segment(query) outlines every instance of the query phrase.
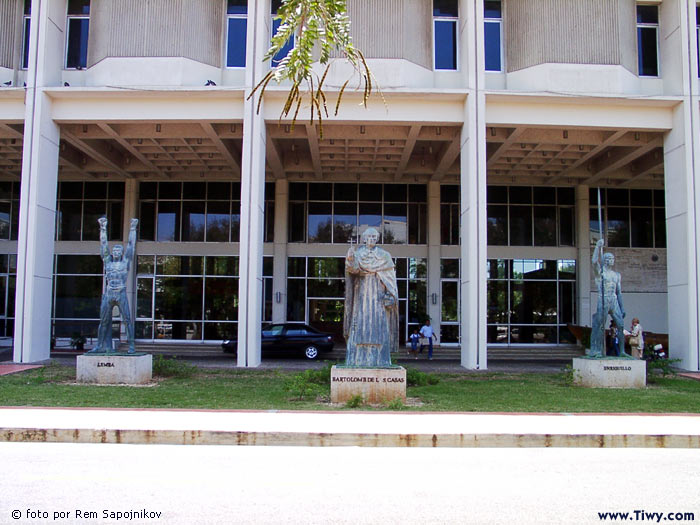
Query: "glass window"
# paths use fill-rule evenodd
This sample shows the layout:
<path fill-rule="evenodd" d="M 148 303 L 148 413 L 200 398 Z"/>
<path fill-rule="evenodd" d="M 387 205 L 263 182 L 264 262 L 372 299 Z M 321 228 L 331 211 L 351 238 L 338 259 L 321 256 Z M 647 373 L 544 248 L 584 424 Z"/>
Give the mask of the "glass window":
<path fill-rule="evenodd" d="M 358 233 L 361 235 L 367 228 L 372 227 L 378 231 L 380 236 L 380 243 L 384 242 L 382 233 L 382 205 L 379 203 L 361 203 L 359 205 L 359 228 Z"/>
<path fill-rule="evenodd" d="M 52 317 L 55 337 L 68 338 L 76 334 L 92 337 L 97 336 L 97 325 L 99 324 L 100 308 L 103 284 L 103 264 L 99 255 L 56 255 L 55 260 L 55 268 L 53 286 L 53 310 Z"/>
<path fill-rule="evenodd" d="M 534 246 L 557 246 L 556 234 L 557 216 L 557 208 L 554 206 L 536 206 L 533 208 L 534 222 Z"/>
<path fill-rule="evenodd" d="M 485 51 L 485 67 L 486 71 L 494 71 L 498 72 L 502 71 L 502 26 L 501 1 L 484 0 L 484 29 Z"/>
<path fill-rule="evenodd" d="M 532 246 L 532 206 L 510 206 L 509 211 L 509 227 L 510 231 L 509 246 Z"/>
<path fill-rule="evenodd" d="M 407 204 L 384 204 L 384 218 L 383 227 L 384 237 L 383 241 L 387 244 L 406 244 L 408 239 L 407 222 Z"/>
<path fill-rule="evenodd" d="M 332 219 L 332 207 L 331 203 L 315 202 L 310 202 L 308 209 L 308 242 L 313 243 L 332 243 L 331 225 Z"/>
<path fill-rule="evenodd" d="M 529 246 L 573 246 L 575 242 L 574 232 L 575 224 L 574 192 L 572 188 L 534 187 L 516 186 L 507 187 L 496 186 L 487 186 L 487 244 L 492 245 Z"/>
<path fill-rule="evenodd" d="M 108 217 L 108 240 L 122 240 L 124 183 L 120 182 L 109 183 L 101 182 L 60 182 L 58 188 L 56 239 L 62 241 L 72 240 L 95 241 L 99 240 L 99 228 L 97 220 L 101 217 Z"/>
<path fill-rule="evenodd" d="M 427 218 L 425 185 L 369 184 L 343 183 L 290 183 L 289 230 L 288 238 L 290 242 L 307 242 L 344 244 L 350 242 L 356 242 L 359 235 L 370 226 L 376 228 L 383 236 L 379 243 L 402 244 L 425 244 Z"/>
<path fill-rule="evenodd" d="M 458 185 L 442 185 L 440 189 L 440 199 L 441 203 L 440 207 L 441 219 L 440 225 L 441 229 L 441 244 L 446 245 L 458 245 L 460 237 L 459 226 L 459 208 L 460 190 Z"/>
<path fill-rule="evenodd" d="M 84 69 L 87 65 L 87 56 L 89 29 L 90 0 L 69 0 L 68 5 L 67 30 L 66 61 L 66 69 Z"/>
<path fill-rule="evenodd" d="M 334 202 L 333 227 L 333 238 L 336 243 L 350 242 L 356 238 L 357 226 L 357 203 Z"/>
<path fill-rule="evenodd" d="M 600 238 L 597 199 L 599 190 L 603 204 L 600 211 L 609 246 L 616 247 L 666 247 L 666 233 L 664 199 L 664 192 L 660 190 L 638 190 L 595 188 L 590 188 L 590 233 L 592 241 Z"/>
<path fill-rule="evenodd" d="M 458 13 L 458 4 L 457 0 L 433 0 L 434 34 L 434 67 L 438 70 L 457 70 L 457 35 Z"/>
<path fill-rule="evenodd" d="M 31 0 L 25 0 L 24 4 L 23 23 L 22 48 L 22 60 L 21 69 L 28 69 L 29 61 L 29 43 L 30 37 L 31 15 Z"/>
<path fill-rule="evenodd" d="M 658 31 L 659 27 L 658 18 L 658 6 L 654 5 L 637 5 L 637 40 L 638 62 L 638 72 L 639 76 L 650 76 L 655 77 L 659 76 L 658 49 Z"/>
<path fill-rule="evenodd" d="M 631 216 L 630 221 L 631 247 L 653 247 L 653 235 L 654 231 L 653 224 L 653 212 L 652 208 L 631 208 L 630 213 Z"/>
<path fill-rule="evenodd" d="M 441 278 L 459 278 L 459 259 L 450 259 L 442 258 L 441 261 L 441 270 L 440 274 Z"/>
<path fill-rule="evenodd" d="M 371 201 L 380 202 L 383 200 L 382 193 L 382 186 L 377 184 L 359 184 L 359 201 Z"/>
<path fill-rule="evenodd" d="M 139 239 L 163 242 L 239 242 L 240 217 L 240 183 L 196 182 L 174 183 L 168 182 L 140 184 L 140 212 Z M 265 242 L 269 242 L 273 235 L 274 222 L 270 215 L 274 213 L 274 193 L 266 184 L 265 201 Z"/>
<path fill-rule="evenodd" d="M 292 50 L 294 46 L 294 35 L 292 35 L 287 41 L 283 47 L 273 56 L 271 63 L 273 67 L 278 65 L 288 54 Z M 281 18 L 275 18 L 276 13 L 276 9 L 274 9 L 274 3 L 273 6 L 272 34 L 273 38 L 281 24 Z"/>
<path fill-rule="evenodd" d="M 205 201 L 194 201 L 192 202 L 183 202 L 182 212 L 183 216 L 182 221 L 182 241 L 188 242 L 205 241 Z"/>
<path fill-rule="evenodd" d="M 230 202 L 221 201 L 221 202 L 207 202 L 206 227 L 206 242 L 228 242 L 231 223 Z"/>
<path fill-rule="evenodd" d="M 488 260 L 489 273 L 487 285 L 487 339 L 490 344 L 553 344 L 570 342 L 565 330 L 566 324 L 575 320 L 575 291 L 576 269 L 574 260 Z M 506 265 L 511 267 L 510 274 L 505 269 Z"/>
<path fill-rule="evenodd" d="M 157 233 L 156 240 L 159 242 L 180 241 L 180 210 L 181 205 L 180 201 L 172 202 L 159 202 L 156 223 Z"/>
<path fill-rule="evenodd" d="M 227 44 L 226 67 L 245 67 L 246 63 L 247 18 L 247 0 L 228 0 L 227 5 Z"/>
<path fill-rule="evenodd" d="M 487 208 L 487 243 L 490 245 L 508 245 L 508 207 L 499 205 L 489 205 Z"/>
<path fill-rule="evenodd" d="M 238 257 L 232 256 L 171 256 L 161 255 L 156 257 L 154 266 L 154 256 L 139 256 L 138 261 L 136 338 L 146 339 L 214 340 L 235 336 L 236 332 L 239 302 L 238 289 Z"/>
<path fill-rule="evenodd" d="M 20 182 L 0 182 L 0 240 L 17 240 L 17 236 L 19 215 L 19 196 Z M 0 296 L 0 302 L 3 300 Z"/>
<path fill-rule="evenodd" d="M 289 222 L 288 220 L 289 227 L 288 238 L 289 242 L 306 242 L 306 202 L 289 202 Z"/>
<path fill-rule="evenodd" d="M 487 188 L 487 203 L 490 204 L 494 203 L 497 204 L 508 204 L 508 187 L 504 186 L 496 186 L 488 185 Z"/>

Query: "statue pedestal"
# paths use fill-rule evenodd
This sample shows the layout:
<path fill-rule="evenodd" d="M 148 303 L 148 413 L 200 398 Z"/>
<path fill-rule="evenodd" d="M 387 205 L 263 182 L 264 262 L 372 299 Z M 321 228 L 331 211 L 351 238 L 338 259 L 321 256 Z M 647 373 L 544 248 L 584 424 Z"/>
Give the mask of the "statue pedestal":
<path fill-rule="evenodd" d="M 152 354 L 85 354 L 77 357 L 77 381 L 83 383 L 114 384 L 144 384 L 152 381 Z"/>
<path fill-rule="evenodd" d="M 635 359 L 621 359 L 609 358 L 597 359 L 573 358 L 574 384 L 581 386 L 595 388 L 646 388 L 646 361 Z"/>
<path fill-rule="evenodd" d="M 405 402 L 406 396 L 406 371 L 403 367 L 389 368 L 349 368 L 333 366 L 331 370 L 331 403 L 344 403 L 358 394 L 363 397 L 364 402 L 376 404 L 391 401 L 398 398 Z"/>

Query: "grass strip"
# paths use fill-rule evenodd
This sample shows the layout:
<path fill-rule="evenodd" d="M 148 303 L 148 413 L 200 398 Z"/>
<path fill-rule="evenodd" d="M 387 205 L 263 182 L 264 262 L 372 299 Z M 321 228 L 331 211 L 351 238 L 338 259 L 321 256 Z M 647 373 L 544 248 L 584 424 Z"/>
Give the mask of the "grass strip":
<path fill-rule="evenodd" d="M 75 367 L 54 365 L 0 377 L 0 406 L 120 407 L 128 408 L 254 409 L 259 410 L 348 410 L 345 406 L 329 405 L 329 387 L 310 378 L 315 386 L 301 399 L 289 390 L 289 384 L 299 383 L 299 373 L 282 371 L 242 369 L 197 369 L 188 377 L 155 378 L 154 384 L 147 386 L 100 386 L 75 383 Z M 480 412 L 597 412 L 644 413 L 673 412 L 700 413 L 700 382 L 678 377 L 659 378 L 645 389 L 590 389 L 571 385 L 565 374 L 512 374 L 464 371 L 465 373 L 433 374 L 440 380 L 435 384 L 408 387 L 407 394 L 411 402 L 404 405 L 393 404 L 382 407 L 359 407 L 366 410 L 378 410 Z"/>

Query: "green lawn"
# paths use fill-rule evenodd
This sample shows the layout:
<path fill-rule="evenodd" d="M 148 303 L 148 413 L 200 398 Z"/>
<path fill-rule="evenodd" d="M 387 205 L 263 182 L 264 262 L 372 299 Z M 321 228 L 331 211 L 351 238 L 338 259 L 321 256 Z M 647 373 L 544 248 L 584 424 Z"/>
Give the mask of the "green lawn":
<path fill-rule="evenodd" d="M 157 385 L 140 387 L 118 386 L 95 386 L 75 384 L 75 367 L 52 365 L 42 369 L 36 369 L 0 377 L 0 406 L 29 406 L 174 408 L 288 410 L 346 410 L 328 405 L 329 389 L 328 385 L 314 385 L 315 392 L 302 401 L 294 400 L 292 394 L 285 388 L 296 373 L 265 370 L 197 369 L 189 378 L 157 378 Z M 409 386 L 407 411 L 514 412 L 700 412 L 700 382 L 677 377 L 659 378 L 643 390 L 586 389 L 568 384 L 564 375 L 538 374 L 506 374 L 475 372 L 456 374 L 434 374 L 439 380 L 438 384 L 423 386 Z M 383 409 L 366 407 L 371 410 Z"/>

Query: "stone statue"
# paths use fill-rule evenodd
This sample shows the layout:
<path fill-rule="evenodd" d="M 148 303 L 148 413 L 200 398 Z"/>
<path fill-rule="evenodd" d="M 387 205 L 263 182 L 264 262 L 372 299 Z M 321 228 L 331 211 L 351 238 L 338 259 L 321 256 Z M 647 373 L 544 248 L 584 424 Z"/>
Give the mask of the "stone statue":
<path fill-rule="evenodd" d="M 604 240 L 600 239 L 597 243 L 593 254 L 592 261 L 598 293 L 597 310 L 593 317 L 589 357 L 605 357 L 605 329 L 609 314 L 618 327 L 624 326 L 623 319 L 626 315 L 622 301 L 621 286 L 621 275 L 612 269 L 614 262 L 614 255 L 610 253 L 603 253 Z M 632 357 L 622 349 L 620 355 L 622 357 Z"/>
<path fill-rule="evenodd" d="M 115 245 L 110 255 L 107 237 L 107 220 L 104 216 L 98 219 L 100 230 L 101 254 L 104 263 L 105 281 L 106 286 L 102 298 L 100 313 L 100 322 L 98 330 L 98 342 L 94 349 L 87 353 L 114 353 L 112 341 L 112 312 L 115 305 L 119 308 L 120 316 L 126 327 L 128 343 L 128 353 L 134 353 L 134 326 L 132 322 L 126 291 L 126 283 L 130 265 L 133 258 L 138 219 L 132 217 L 130 225 L 130 230 L 127 247 L 125 253 L 122 245 Z"/>
<path fill-rule="evenodd" d="M 347 253 L 345 264 L 345 275 L 346 281 L 345 294 L 344 335 L 347 343 L 346 366 L 355 367 L 391 367 L 390 352 L 398 350 L 398 293 L 395 268 L 391 255 L 386 251 L 376 246 L 380 234 L 373 228 L 368 228 L 362 235 L 363 246 L 352 246 Z"/>

